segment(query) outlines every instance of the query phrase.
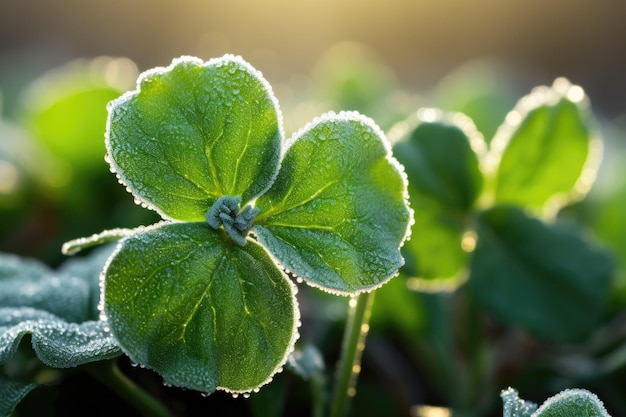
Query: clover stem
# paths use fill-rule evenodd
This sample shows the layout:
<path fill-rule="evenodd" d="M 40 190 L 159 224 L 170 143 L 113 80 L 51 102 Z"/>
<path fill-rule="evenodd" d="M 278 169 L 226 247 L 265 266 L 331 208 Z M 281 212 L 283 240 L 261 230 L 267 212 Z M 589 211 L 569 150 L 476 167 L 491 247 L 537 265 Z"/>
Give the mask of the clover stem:
<path fill-rule="evenodd" d="M 143 415 L 147 417 L 174 417 L 161 402 L 143 390 L 121 372 L 117 366 L 115 361 L 104 361 L 100 362 L 95 362 L 86 367 L 89 372 L 98 380 L 124 399 Z"/>
<path fill-rule="evenodd" d="M 356 384 L 357 378 L 360 372 L 362 353 L 365 347 L 365 341 L 369 328 L 369 320 L 374 299 L 374 291 L 367 293 L 363 293 L 351 299 L 349 305 L 348 316 L 343 338 L 340 358 L 337 364 L 336 377 L 336 381 L 331 404 L 330 413 L 330 417 L 343 417 L 347 415 L 351 399 L 356 393 Z"/>

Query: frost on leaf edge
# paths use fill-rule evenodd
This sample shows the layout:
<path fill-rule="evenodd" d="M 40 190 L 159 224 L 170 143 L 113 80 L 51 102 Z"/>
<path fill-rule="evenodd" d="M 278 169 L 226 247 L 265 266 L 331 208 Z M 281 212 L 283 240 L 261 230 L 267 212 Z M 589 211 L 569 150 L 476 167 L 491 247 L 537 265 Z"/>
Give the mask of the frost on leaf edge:
<path fill-rule="evenodd" d="M 414 222 L 414 212 L 409 203 L 408 182 L 408 178 L 404 167 L 393 155 L 391 144 L 382 130 L 374 120 L 356 111 L 342 111 L 338 113 L 330 111 L 316 117 L 293 134 L 286 142 L 284 148 L 286 153 L 299 139 L 319 125 L 324 123 L 341 121 L 356 122 L 369 128 L 377 139 L 381 142 L 385 151 L 385 158 L 400 176 L 403 186 L 403 202 L 408 211 L 409 218 L 402 238 L 398 247 L 399 252 L 405 242 L 409 240 Z M 366 286 L 354 291 L 344 291 L 323 286 L 311 281 L 304 277 L 300 277 L 294 272 L 285 267 L 270 251 L 266 249 L 276 264 L 293 276 L 298 280 L 302 280 L 308 285 L 334 295 L 350 297 L 356 296 L 362 293 L 371 292 L 381 287 L 395 277 L 399 275 L 399 271 L 405 262 L 404 258 L 400 253 L 400 264 L 396 270 L 388 276 L 383 278 L 379 283 L 370 286 Z M 259 234 L 255 233 L 258 240 L 260 238 Z M 265 229 L 261 225 L 255 226 Z M 252 230 L 254 233 L 255 227 Z"/>
<path fill-rule="evenodd" d="M 293 326 L 291 332 L 291 338 L 288 343 L 284 355 L 266 379 L 256 386 L 241 390 L 236 390 L 220 386 L 216 386 L 215 390 L 220 390 L 235 395 L 246 395 L 254 392 L 258 392 L 261 387 L 271 382 L 276 374 L 282 372 L 300 336 L 299 329 L 302 323 L 300 309 L 297 297 L 298 289 L 292 280 L 287 275 L 285 270 L 282 266 L 275 258 L 260 242 L 256 242 L 261 250 L 265 252 L 279 271 L 287 284 L 290 287 L 294 312 Z M 114 339 L 116 339 L 113 329 L 109 321 L 104 307 L 105 301 L 106 276 L 111 261 L 121 250 L 126 239 L 174 223 L 188 223 L 190 222 L 168 221 L 161 221 L 149 226 L 142 226 L 133 230 L 133 232 L 119 240 L 115 248 L 107 260 L 100 275 L 100 300 L 98 306 L 100 313 L 100 320 L 106 323 Z M 163 377 L 166 383 L 183 388 L 197 389 L 193 387 L 187 387 L 179 384 L 171 383 L 155 369 L 146 364 L 140 363 L 142 367 L 152 370 Z M 132 360 L 132 357 L 124 346 L 118 345 L 119 349 Z M 199 221 L 198 224 L 204 224 Z"/>
<path fill-rule="evenodd" d="M 269 189 L 277 177 L 283 157 L 286 151 L 282 112 L 278 101 L 269 82 L 265 79 L 262 73 L 238 55 L 226 54 L 221 57 L 213 58 L 206 61 L 194 56 L 184 55 L 173 59 L 168 67 L 160 66 L 149 69 L 139 74 L 135 90 L 128 91 L 107 104 L 107 116 L 105 134 L 105 143 L 106 153 L 104 159 L 110 166 L 111 171 L 115 174 L 118 180 L 135 199 L 136 204 L 154 211 L 165 220 L 179 221 L 165 214 L 161 209 L 145 198 L 129 184 L 122 170 L 112 156 L 110 141 L 110 134 L 113 109 L 124 105 L 140 93 L 142 83 L 147 79 L 154 76 L 162 75 L 173 70 L 178 65 L 184 63 L 194 63 L 204 67 L 221 66 L 229 63 L 233 63 L 240 66 L 261 83 L 274 107 L 276 113 L 279 138 L 281 145 L 279 160 L 275 171 L 271 179 L 266 186 L 258 195 L 262 195 Z"/>

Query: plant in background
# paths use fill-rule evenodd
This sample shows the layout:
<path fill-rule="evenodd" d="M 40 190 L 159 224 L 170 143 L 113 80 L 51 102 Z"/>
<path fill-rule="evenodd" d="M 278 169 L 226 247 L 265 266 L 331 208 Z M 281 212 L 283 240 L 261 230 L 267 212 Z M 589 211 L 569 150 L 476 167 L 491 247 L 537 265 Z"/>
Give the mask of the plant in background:
<path fill-rule="evenodd" d="M 470 298 L 469 326 L 477 326 L 477 307 L 489 312 L 498 321 L 523 328 L 540 339 L 552 342 L 576 342 L 588 336 L 598 325 L 606 310 L 614 264 L 606 252 L 590 241 L 580 229 L 554 220 L 560 208 L 583 197 L 591 187 L 600 159 L 600 142 L 593 129 L 586 97 L 582 89 L 558 78 L 551 87 L 540 87 L 519 101 L 488 146 L 469 118 L 459 113 L 447 115 L 436 109 L 423 109 L 388 134 L 394 143 L 394 152 L 405 167 L 409 180 L 410 201 L 415 213 L 413 237 L 402 250 L 408 262 L 402 270 L 410 288 L 420 291 L 453 290 L 463 285 Z M 481 396 L 482 387 L 492 384 L 494 357 L 475 335 L 470 337 L 472 359 L 464 377 L 457 372 L 444 377 L 464 381 L 468 384 L 451 395 L 451 402 L 458 407 L 469 407 L 463 401 Z M 449 362 L 450 351 L 444 351 L 438 356 Z"/>

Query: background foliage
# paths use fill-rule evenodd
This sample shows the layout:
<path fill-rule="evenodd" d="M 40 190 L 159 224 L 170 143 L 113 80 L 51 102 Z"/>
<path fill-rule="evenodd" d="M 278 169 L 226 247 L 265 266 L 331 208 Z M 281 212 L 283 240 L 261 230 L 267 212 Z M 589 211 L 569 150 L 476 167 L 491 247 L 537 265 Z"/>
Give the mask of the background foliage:
<path fill-rule="evenodd" d="M 452 407 L 455 416 L 499 416 L 503 412 L 499 391 L 513 385 L 524 398 L 540 403 L 560 390 L 576 387 L 587 388 L 603 400 L 610 415 L 626 415 L 626 387 L 623 383 L 626 360 L 626 231 L 623 164 L 624 150 L 620 120 L 596 113 L 595 127 L 605 136 L 605 161 L 587 198 L 564 207 L 547 226 L 518 209 L 488 209 L 477 216 L 477 230 L 505 228 L 531 230 L 540 235 L 558 224 L 558 236 L 578 236 L 567 240 L 572 248 L 549 244 L 544 253 L 555 260 L 557 248 L 574 253 L 581 244 L 594 246 L 602 260 L 585 263 L 589 267 L 610 261 L 615 267 L 607 277 L 608 291 L 594 298 L 595 318 L 588 323 L 569 323 L 574 336 L 560 337 L 563 328 L 540 319 L 540 331 L 515 318 L 563 300 L 562 288 L 556 285 L 554 292 L 520 298 L 520 304 L 506 304 L 505 315 L 485 298 L 501 299 L 495 288 L 477 288 L 472 279 L 454 291 L 436 292 L 413 291 L 420 286 L 405 273 L 378 290 L 358 391 L 353 404 L 353 415 L 402 415 L 427 416 L 425 406 Z M 20 93 L 23 101 L 7 103 L 14 111 L 0 123 L 0 251 L 35 257 L 55 269 L 63 263 L 60 246 L 66 240 L 113 227 L 129 227 L 156 222 L 158 216 L 136 206 L 106 167 L 103 157 L 104 105 L 130 86 L 122 84 L 134 67 L 126 59 L 101 59 L 72 64 L 52 74 L 46 74 Z M 447 112 L 461 111 L 471 118 L 487 144 L 522 94 L 513 74 L 489 65 L 463 67 L 430 90 L 407 92 L 386 76 L 390 69 L 352 44 L 342 54 L 350 59 L 325 62 L 316 69 L 321 72 L 301 92 L 279 97 L 286 121 L 298 127 L 312 109 L 359 110 L 376 120 L 391 138 L 395 125 L 424 106 L 437 106 Z M 273 383 L 247 400 L 219 393 L 204 399 L 198 393 L 165 387 L 157 374 L 134 367 L 122 358 L 123 370 L 181 415 L 204 415 L 207 410 L 228 409 L 232 415 L 310 415 L 310 402 L 321 382 L 333 379 L 331 370 L 303 380 L 290 371 L 279 374 Z M 90 376 L 70 370 L 43 379 L 49 387 L 34 390 L 20 406 L 19 415 L 31 415 L 36 407 L 38 415 L 73 415 L 99 400 L 93 415 L 109 415 L 116 409 L 133 416 L 133 411 Z M 331 297 L 301 285 L 299 295 L 303 326 L 300 346 L 316 346 L 327 365 L 336 361 L 347 299 Z M 21 357 L 37 362 L 26 344 L 19 349 Z M 467 209 L 475 195 L 457 201 L 458 208 Z M 495 74 L 509 81 L 496 83 L 484 74 Z M 512 240 L 515 253 L 521 253 L 519 240 Z M 571 310 L 573 319 L 582 311 Z M 38 366 L 38 372 L 51 372 Z"/>

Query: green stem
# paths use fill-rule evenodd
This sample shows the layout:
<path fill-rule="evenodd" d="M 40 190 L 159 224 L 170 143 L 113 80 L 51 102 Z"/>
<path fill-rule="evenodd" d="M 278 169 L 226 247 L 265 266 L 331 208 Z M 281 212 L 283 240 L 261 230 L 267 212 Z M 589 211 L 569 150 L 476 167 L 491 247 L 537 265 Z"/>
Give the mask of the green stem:
<path fill-rule="evenodd" d="M 337 366 L 336 383 L 331 404 L 330 413 L 330 417 L 343 417 L 347 415 L 351 399 L 356 393 L 355 387 L 357 378 L 360 372 L 361 357 L 365 346 L 365 341 L 369 328 L 369 320 L 374 299 L 374 291 L 367 293 L 363 293 L 350 300 L 349 307 L 348 316 L 341 349 L 341 355 Z"/>
<path fill-rule="evenodd" d="M 146 417 L 175 417 L 160 402 L 139 387 L 121 372 L 114 361 L 104 361 L 100 362 L 95 362 L 91 364 L 87 368 L 92 375 L 101 382 L 127 401 L 138 411 Z"/>

